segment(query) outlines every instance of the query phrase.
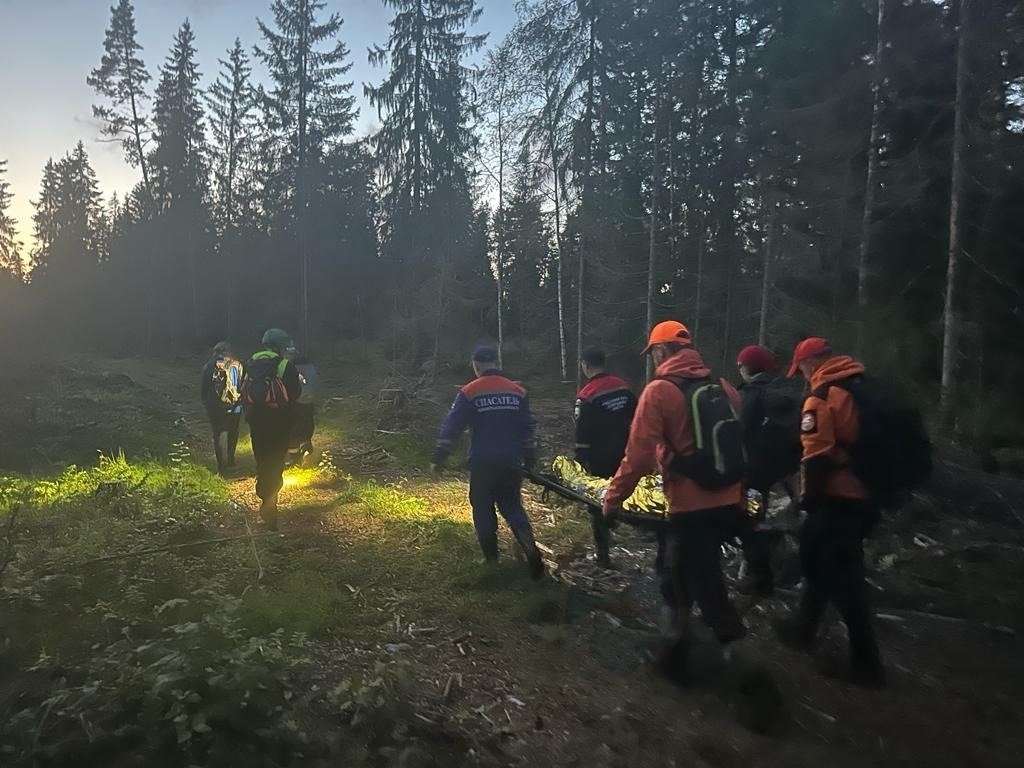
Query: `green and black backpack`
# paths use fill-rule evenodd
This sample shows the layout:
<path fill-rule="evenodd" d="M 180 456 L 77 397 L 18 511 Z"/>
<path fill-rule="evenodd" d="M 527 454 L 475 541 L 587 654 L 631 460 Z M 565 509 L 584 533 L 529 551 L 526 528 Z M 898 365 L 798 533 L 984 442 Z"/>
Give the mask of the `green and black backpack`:
<path fill-rule="evenodd" d="M 280 410 L 287 406 L 290 398 L 283 377 L 289 361 L 273 352 L 265 351 L 255 354 L 247 367 L 241 389 L 242 400 L 247 413 L 264 410 Z"/>
<path fill-rule="evenodd" d="M 689 478 L 706 490 L 721 490 L 742 481 L 746 473 L 747 463 L 743 426 L 722 384 L 709 378 L 701 379 L 665 379 L 677 385 L 686 399 L 690 411 L 693 428 L 695 449 L 693 453 L 676 457 L 671 466 L 672 470 Z"/>

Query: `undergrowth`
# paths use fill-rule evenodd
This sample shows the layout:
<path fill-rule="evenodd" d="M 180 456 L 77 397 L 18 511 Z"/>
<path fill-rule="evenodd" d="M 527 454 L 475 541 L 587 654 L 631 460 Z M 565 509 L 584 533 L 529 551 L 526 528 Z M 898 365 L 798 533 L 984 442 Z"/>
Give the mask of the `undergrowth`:
<path fill-rule="evenodd" d="M 165 462 L 130 463 L 123 455 L 103 456 L 94 468 L 71 467 L 49 481 L 14 476 L 0 479 L 0 521 L 12 530 L 6 555 L 0 550 L 0 563 L 9 562 L 0 582 L 3 622 L 0 628 L 0 754 L 4 765 L 102 765 L 106 756 L 128 749 L 156 756 L 146 764 L 287 765 L 283 756 L 302 753 L 296 732 L 280 715 L 291 695 L 288 685 L 289 672 L 303 661 L 304 634 L 278 621 L 265 632 L 253 632 L 243 610 L 244 598 L 231 590 L 247 541 L 196 567 L 193 545 L 220 534 L 230 497 L 222 481 L 195 463 L 180 444 Z"/>

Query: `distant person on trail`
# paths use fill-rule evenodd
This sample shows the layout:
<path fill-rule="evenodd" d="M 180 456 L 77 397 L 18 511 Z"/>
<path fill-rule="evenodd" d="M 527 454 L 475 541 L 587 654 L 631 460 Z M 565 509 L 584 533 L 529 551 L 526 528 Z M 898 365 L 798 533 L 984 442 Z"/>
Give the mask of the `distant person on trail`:
<path fill-rule="evenodd" d="M 748 573 L 737 589 L 742 593 L 768 597 L 774 590 L 774 578 L 771 568 L 770 538 L 764 530 L 772 489 L 777 484 L 782 483 L 792 500 L 796 495 L 789 487 L 789 479 L 799 471 L 801 454 L 799 423 L 804 391 L 800 384 L 790 379 L 777 377 L 778 364 L 774 353 L 762 346 L 753 345 L 742 348 L 737 357 L 737 365 L 742 382 L 739 387 L 742 403 L 740 415 L 748 461 L 748 469 L 745 484 L 747 491 L 747 509 L 753 526 L 742 542 Z"/>
<path fill-rule="evenodd" d="M 235 457 L 242 407 L 240 390 L 243 374 L 243 364 L 233 357 L 230 345 L 222 340 L 214 346 L 212 355 L 201 372 L 200 395 L 212 431 L 218 471 L 222 476 L 235 466 Z"/>
<path fill-rule="evenodd" d="M 864 425 L 854 391 L 866 368 L 851 357 L 834 355 L 827 340 L 813 336 L 796 345 L 789 376 L 799 373 L 810 383 L 811 393 L 804 404 L 801 421 L 802 461 L 802 504 L 808 514 L 800 532 L 800 555 L 805 580 L 797 613 L 776 623 L 777 634 L 786 645 L 809 652 L 813 647 L 822 616 L 829 601 L 835 605 L 847 626 L 851 658 L 850 681 L 870 687 L 882 687 L 886 680 L 872 624 L 865 578 L 863 540 L 881 518 L 879 508 L 853 466 L 855 446 Z"/>
<path fill-rule="evenodd" d="M 605 371 L 606 357 L 603 351 L 591 348 L 583 353 L 580 366 L 586 381 L 577 394 L 574 413 L 575 429 L 575 458 L 590 475 L 603 478 L 611 478 L 616 472 L 624 454 L 631 422 L 636 408 L 637 399 L 624 380 Z"/>
<path fill-rule="evenodd" d="M 664 321 L 653 328 L 644 354 L 651 354 L 656 367 L 656 376 L 641 393 L 623 460 L 604 497 L 603 513 L 613 519 L 642 477 L 655 471 L 662 473 L 669 512 L 665 550 L 660 567 L 661 589 L 672 634 L 661 660 L 662 670 L 674 677 L 685 676 L 690 636 L 689 617 L 694 602 L 700 605 L 702 617 L 732 659 L 730 644 L 746 635 L 746 630 L 728 595 L 720 562 L 722 542 L 739 534 L 747 524 L 741 482 L 745 469 L 742 429 L 737 417 L 741 405 L 738 393 L 727 381 L 715 379 L 694 347 L 689 330 L 678 321 Z"/>
<path fill-rule="evenodd" d="M 262 519 L 273 529 L 277 526 L 278 496 L 283 483 L 283 472 L 295 419 L 294 404 L 301 395 L 302 387 L 297 368 L 282 355 L 291 342 L 288 333 L 273 327 L 265 333 L 262 339 L 263 348 L 247 362 L 242 388 L 242 399 L 250 429 L 253 452 L 257 466 L 256 493 L 261 500 L 260 513 Z"/>
<path fill-rule="evenodd" d="M 313 453 L 313 445 L 312 440 L 315 429 L 315 411 L 319 377 L 319 372 L 306 355 L 300 352 L 294 345 L 289 345 L 284 354 L 294 365 L 298 372 L 303 391 L 293 405 L 295 421 L 289 445 L 289 463 L 300 465 L 305 463 Z"/>
<path fill-rule="evenodd" d="M 497 562 L 498 555 L 496 507 L 508 524 L 527 559 L 531 575 L 535 580 L 543 577 L 544 567 L 522 500 L 520 466 L 532 467 L 535 461 L 534 424 L 525 390 L 502 373 L 497 366 L 497 353 L 491 346 L 477 346 L 472 355 L 471 364 L 476 378 L 461 388 L 441 427 L 432 458 L 432 472 L 437 475 L 461 434 L 469 427 L 472 434 L 469 454 L 470 484 L 469 496 L 475 529 L 486 562 Z"/>

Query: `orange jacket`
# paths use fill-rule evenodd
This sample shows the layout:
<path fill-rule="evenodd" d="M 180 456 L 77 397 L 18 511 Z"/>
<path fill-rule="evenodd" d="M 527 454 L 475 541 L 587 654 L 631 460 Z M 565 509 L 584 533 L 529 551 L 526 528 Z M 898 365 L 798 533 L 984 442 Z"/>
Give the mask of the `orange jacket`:
<path fill-rule="evenodd" d="M 802 475 L 803 496 L 808 500 L 831 498 L 862 500 L 867 497 L 866 488 L 849 467 L 850 457 L 848 449 L 857 439 L 859 430 L 858 414 L 852 397 L 843 387 L 829 387 L 824 398 L 810 395 L 804 403 L 801 424 L 801 440 L 803 448 Z M 849 356 L 837 356 L 828 360 L 812 375 L 810 384 L 812 393 L 825 386 L 864 373 L 865 367 Z"/>
<path fill-rule="evenodd" d="M 686 455 L 694 451 L 695 444 L 689 403 L 676 383 L 659 378 L 648 384 L 641 395 L 631 427 L 624 458 L 606 493 L 604 504 L 606 510 L 617 510 L 632 493 L 643 476 L 658 471 L 663 475 L 664 491 L 672 514 L 740 504 L 742 495 L 740 484 L 716 491 L 705 490 L 692 480 L 667 469 L 676 455 Z M 684 349 L 664 362 L 656 371 L 656 376 L 677 379 L 706 379 L 710 374 L 698 352 L 692 349 Z M 722 381 L 736 411 L 740 406 L 740 397 L 731 385 Z"/>

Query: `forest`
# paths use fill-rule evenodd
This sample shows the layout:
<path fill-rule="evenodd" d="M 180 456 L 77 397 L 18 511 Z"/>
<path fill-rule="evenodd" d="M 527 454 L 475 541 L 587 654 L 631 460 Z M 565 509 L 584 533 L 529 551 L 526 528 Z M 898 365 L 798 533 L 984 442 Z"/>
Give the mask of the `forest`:
<path fill-rule="evenodd" d="M 1024 747 L 1024 399 L 1014 390 L 1024 372 L 1024 4 L 1015 0 L 143 0 L 0 0 L 0 27 L 19 44 L 0 49 L 0 68 L 16 92 L 0 125 L 0 315 L 5 361 L 0 413 L 0 765 L 4 768 L 497 768 L 507 766 L 876 768 L 1016 767 Z M 774 378 L 772 353 L 807 380 Z M 30 161 L 17 126 L 39 125 Z"/>
<path fill-rule="evenodd" d="M 194 352 L 221 338 L 251 341 L 268 325 L 283 325 L 322 357 L 346 340 L 376 346 L 401 367 L 458 360 L 478 340 L 498 341 L 506 366 L 522 373 L 572 379 L 582 348 L 600 344 L 639 380 L 641 340 L 652 323 L 670 316 L 687 322 L 708 358 L 730 369 L 736 349 L 759 340 L 785 355 L 802 335 L 820 334 L 904 381 L 951 433 L 968 442 L 1001 445 L 1024 423 L 1024 406 L 1013 390 L 1024 367 L 1021 319 L 1024 231 L 1024 8 L 1006 0 L 519 0 L 515 28 L 501 40 L 486 35 L 475 0 L 387 0 L 391 34 L 367 53 L 381 75 L 376 84 L 355 84 L 348 75 L 353 58 L 343 21 L 319 0 L 275 0 L 259 12 L 260 39 L 236 41 L 214 73 L 198 71 L 196 32 L 188 20 L 168 35 L 164 60 L 140 48 L 131 0 L 118 0 L 88 79 L 102 133 L 53 150 L 33 199 L 32 246 L 19 243 L 0 164 L 0 315 L 30 345 L 122 355 Z M 116 139 L 140 180 L 128 195 L 107 197 L 89 161 L 90 144 Z M 355 136 L 356 96 L 360 87 L 379 118 L 379 131 Z"/>

